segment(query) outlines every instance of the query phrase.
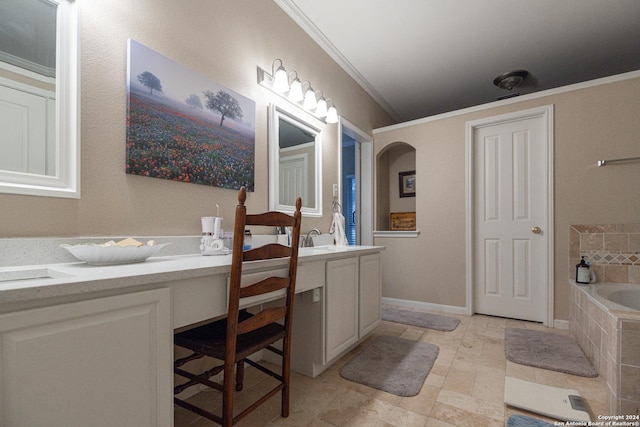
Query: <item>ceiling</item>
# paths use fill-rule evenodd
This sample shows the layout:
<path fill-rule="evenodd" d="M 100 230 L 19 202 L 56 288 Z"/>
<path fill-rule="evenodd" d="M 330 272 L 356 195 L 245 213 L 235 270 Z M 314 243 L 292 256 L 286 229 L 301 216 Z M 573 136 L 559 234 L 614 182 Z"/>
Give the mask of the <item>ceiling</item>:
<path fill-rule="evenodd" d="M 284 10 L 398 122 L 406 121 L 495 101 L 499 97 L 515 93 L 526 94 L 640 69 L 640 0 L 288 0 L 273 0 Z M 530 74 L 521 85 L 510 91 L 493 86 L 493 79 L 505 72 L 526 69 Z"/>

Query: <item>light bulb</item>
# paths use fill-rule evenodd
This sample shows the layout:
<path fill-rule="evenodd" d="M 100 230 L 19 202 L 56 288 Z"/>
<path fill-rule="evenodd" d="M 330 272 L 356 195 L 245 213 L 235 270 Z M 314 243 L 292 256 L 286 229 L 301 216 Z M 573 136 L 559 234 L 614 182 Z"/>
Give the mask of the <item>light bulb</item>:
<path fill-rule="evenodd" d="M 316 115 L 322 118 L 326 116 L 327 114 L 327 103 L 324 97 L 320 97 L 322 98 L 318 101 L 318 104 L 316 110 Z"/>
<path fill-rule="evenodd" d="M 317 104 L 315 93 L 310 87 L 306 92 L 305 94 L 303 106 L 304 108 L 309 110 L 313 110 L 316 108 Z"/>
<path fill-rule="evenodd" d="M 326 120 L 327 123 L 337 123 L 338 121 L 338 117 L 337 110 L 335 106 L 331 106 L 328 110 Z"/>
<path fill-rule="evenodd" d="M 303 92 L 302 89 L 302 85 L 299 79 L 298 80 L 297 76 L 291 84 L 290 91 L 288 97 L 291 101 L 295 102 L 299 102 L 303 100 L 304 98 Z"/>
<path fill-rule="evenodd" d="M 284 93 L 289 89 L 288 78 L 287 73 L 282 64 L 275 73 L 273 83 L 273 89 L 278 92 Z"/>

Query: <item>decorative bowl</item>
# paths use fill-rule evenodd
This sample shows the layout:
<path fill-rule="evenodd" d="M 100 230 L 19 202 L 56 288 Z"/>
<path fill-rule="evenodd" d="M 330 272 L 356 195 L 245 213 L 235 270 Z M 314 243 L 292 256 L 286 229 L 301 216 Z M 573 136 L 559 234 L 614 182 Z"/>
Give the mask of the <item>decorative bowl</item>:
<path fill-rule="evenodd" d="M 165 246 L 171 243 L 158 244 L 137 246 L 128 246 L 122 247 L 115 245 L 106 246 L 97 244 L 87 244 L 73 245 L 63 244 L 59 246 L 70 252 L 74 257 L 91 265 L 104 265 L 125 264 L 141 262 L 154 255 Z"/>

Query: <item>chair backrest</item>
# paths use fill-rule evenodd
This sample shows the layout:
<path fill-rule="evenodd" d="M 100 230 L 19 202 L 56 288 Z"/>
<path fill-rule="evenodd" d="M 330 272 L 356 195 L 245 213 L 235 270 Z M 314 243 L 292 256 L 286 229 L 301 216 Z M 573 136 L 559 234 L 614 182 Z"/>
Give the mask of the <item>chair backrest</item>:
<path fill-rule="evenodd" d="M 283 318 L 286 330 L 290 330 L 293 308 L 298 258 L 298 246 L 302 216 L 301 211 L 301 199 L 297 198 L 294 216 L 279 212 L 268 212 L 257 214 L 247 214 L 245 205 L 246 191 L 243 186 L 238 193 L 238 204 L 235 215 L 233 247 L 228 306 L 227 341 L 234 336 L 252 331 Z M 244 251 L 244 232 L 247 225 L 258 226 L 283 227 L 291 227 L 292 231 L 291 247 L 275 243 Z M 252 284 L 242 286 L 242 267 L 244 262 L 272 259 L 277 258 L 289 258 L 287 277 L 269 277 Z M 286 300 L 284 306 L 266 308 L 249 319 L 238 322 L 240 299 L 285 289 Z"/>

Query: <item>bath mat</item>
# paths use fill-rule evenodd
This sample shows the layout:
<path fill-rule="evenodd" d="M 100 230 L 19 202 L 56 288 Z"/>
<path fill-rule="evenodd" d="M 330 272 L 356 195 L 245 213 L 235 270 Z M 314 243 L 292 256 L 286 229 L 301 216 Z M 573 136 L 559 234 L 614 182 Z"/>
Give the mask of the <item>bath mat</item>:
<path fill-rule="evenodd" d="M 390 393 L 405 397 L 414 396 L 418 394 L 439 353 L 439 347 L 430 343 L 415 341 L 393 336 L 380 336 L 342 368 L 340 374 L 345 379 Z"/>
<path fill-rule="evenodd" d="M 553 424 L 548 423 L 544 421 L 518 414 L 509 417 L 507 422 L 506 427 L 553 427 Z"/>
<path fill-rule="evenodd" d="M 516 328 L 505 328 L 505 352 L 507 360 L 520 364 L 550 370 L 586 377 L 598 377 L 597 373 L 573 337 L 549 332 Z"/>
<path fill-rule="evenodd" d="M 409 310 L 405 310 L 389 305 L 382 305 L 382 320 L 403 324 L 442 331 L 453 331 L 458 325 L 460 321 L 457 318 Z"/>

